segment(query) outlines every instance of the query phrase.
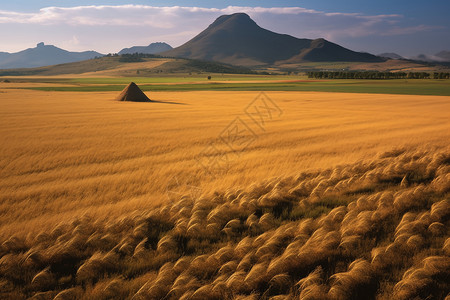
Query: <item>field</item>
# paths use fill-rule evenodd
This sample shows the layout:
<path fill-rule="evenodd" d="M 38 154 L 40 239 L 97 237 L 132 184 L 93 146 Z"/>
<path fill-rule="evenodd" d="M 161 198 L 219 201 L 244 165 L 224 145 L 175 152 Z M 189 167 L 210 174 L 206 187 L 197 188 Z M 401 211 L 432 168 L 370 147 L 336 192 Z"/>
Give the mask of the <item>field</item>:
<path fill-rule="evenodd" d="M 95 78 L 89 77 L 79 77 L 57 78 L 48 77 L 40 78 L 32 78 L 24 77 L 20 79 L 13 79 L 14 83 L 2 84 L 4 88 L 19 86 L 23 88 L 44 91 L 89 92 L 121 91 L 131 80 L 140 85 L 141 89 L 145 91 L 260 91 L 306 91 L 352 93 L 396 94 L 413 95 L 441 95 L 450 96 L 450 85 L 448 80 L 420 79 L 413 79 L 403 80 L 399 79 L 385 80 L 340 80 L 336 79 L 330 80 L 309 80 L 304 76 L 294 76 L 280 75 L 276 76 L 252 75 L 243 76 L 216 74 L 212 74 L 212 79 L 208 81 L 207 76 L 194 75 L 163 77 L 131 77 L 127 78 L 119 77 L 99 77 Z M 38 83 L 46 84 L 44 86 Z"/>
<path fill-rule="evenodd" d="M 38 78 L 0 84 L 0 298 L 23 299 L 34 296 L 38 299 L 103 299 L 122 298 L 145 299 L 408 299 L 444 299 L 450 291 L 450 147 L 450 89 L 447 81 L 374 82 L 358 81 L 289 82 L 290 78 L 231 77 L 212 83 L 200 77 L 136 80 L 154 103 L 115 102 L 114 98 L 130 78 Z"/>

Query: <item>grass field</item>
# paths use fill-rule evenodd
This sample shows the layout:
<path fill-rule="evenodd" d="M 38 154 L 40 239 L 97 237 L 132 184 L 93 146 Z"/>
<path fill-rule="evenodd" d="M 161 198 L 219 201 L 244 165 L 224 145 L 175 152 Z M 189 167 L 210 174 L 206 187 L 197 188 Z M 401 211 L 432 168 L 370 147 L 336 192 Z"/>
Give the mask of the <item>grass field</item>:
<path fill-rule="evenodd" d="M 138 81 L 154 103 L 113 102 L 126 79 L 71 79 L 57 83 L 81 86 L 29 86 L 26 82 L 13 89 L 2 83 L 0 93 L 0 298 L 23 299 L 34 295 L 46 299 L 58 298 L 107 299 L 111 298 L 156 299 L 245 299 L 270 298 L 278 295 L 308 299 L 442 299 L 449 293 L 450 247 L 449 229 L 450 211 L 450 96 L 368 94 L 387 92 L 450 95 L 448 82 L 418 81 L 404 86 L 395 81 L 365 82 L 274 83 L 158 84 L 184 82 L 176 78 L 150 82 Z M 265 87 L 265 95 L 256 91 Z"/>
<path fill-rule="evenodd" d="M 26 86 L 27 78 L 23 79 L 22 87 L 35 90 L 50 91 L 83 92 L 121 91 L 125 85 L 132 81 L 138 84 L 145 91 L 306 91 L 352 93 L 396 94 L 415 95 L 441 95 L 450 96 L 450 80 L 444 80 L 328 80 L 310 80 L 301 76 L 259 76 L 213 75 L 211 81 L 205 77 L 191 76 L 179 77 L 179 76 L 155 78 L 75 78 L 57 79 L 49 78 L 33 79 L 29 82 L 44 82 L 50 84 L 46 86 Z"/>
<path fill-rule="evenodd" d="M 141 84 L 170 83 L 178 83 L 199 82 L 208 83 L 209 81 L 206 74 L 202 76 L 198 75 L 190 75 L 186 74 L 185 76 L 173 75 L 175 76 L 155 77 L 122 77 L 100 78 L 72 78 L 68 80 L 70 83 L 81 84 L 127 84 L 131 81 Z M 275 76 L 267 75 L 245 75 L 223 74 L 212 74 L 212 80 L 215 82 L 220 81 L 218 82 L 261 81 L 285 80 L 300 79 L 307 79 L 307 76 L 295 76 L 297 77 L 279 75 Z"/>

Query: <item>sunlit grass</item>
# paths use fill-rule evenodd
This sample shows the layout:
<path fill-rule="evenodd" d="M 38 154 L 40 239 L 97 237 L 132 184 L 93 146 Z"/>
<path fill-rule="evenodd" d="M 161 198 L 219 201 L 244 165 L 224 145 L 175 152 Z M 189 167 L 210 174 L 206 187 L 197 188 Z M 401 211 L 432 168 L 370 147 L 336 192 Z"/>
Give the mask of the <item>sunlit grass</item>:
<path fill-rule="evenodd" d="M 259 93 L 251 92 L 169 92 L 147 93 L 156 103 L 113 102 L 117 94 L 112 92 L 84 93 L 4 90 L 0 95 L 0 273 L 0 297 L 22 299 L 42 292 L 51 298 L 58 294 L 88 299 L 148 297 L 175 299 L 183 297 L 225 299 L 253 295 L 257 298 L 288 294 L 294 297 L 314 296 L 319 299 L 404 298 L 446 297 L 450 246 L 448 231 L 449 183 L 450 104 L 448 97 L 422 96 L 273 92 L 266 94 L 283 112 L 266 119 L 260 128 L 244 111 Z M 219 138 L 237 116 L 253 131 L 243 136 L 244 147 L 235 153 Z M 229 159 L 226 168 L 202 167 L 211 145 L 224 151 Z"/>

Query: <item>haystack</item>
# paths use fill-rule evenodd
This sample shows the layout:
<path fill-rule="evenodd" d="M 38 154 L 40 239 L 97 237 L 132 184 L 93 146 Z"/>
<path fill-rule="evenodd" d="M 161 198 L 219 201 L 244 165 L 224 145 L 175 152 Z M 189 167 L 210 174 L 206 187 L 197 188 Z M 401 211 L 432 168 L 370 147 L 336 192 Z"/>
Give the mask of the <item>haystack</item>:
<path fill-rule="evenodd" d="M 121 101 L 125 101 L 144 102 L 149 102 L 151 101 L 142 91 L 134 82 L 131 82 L 121 93 L 116 99 L 116 100 Z"/>

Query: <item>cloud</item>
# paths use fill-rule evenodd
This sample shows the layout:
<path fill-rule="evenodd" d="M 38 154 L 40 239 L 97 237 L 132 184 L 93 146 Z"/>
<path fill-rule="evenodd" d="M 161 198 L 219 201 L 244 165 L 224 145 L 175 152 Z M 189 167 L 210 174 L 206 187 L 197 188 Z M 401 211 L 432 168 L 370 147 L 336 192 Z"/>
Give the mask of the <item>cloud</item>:
<path fill-rule="evenodd" d="M 4 28 L 12 28 L 15 24 L 18 31 L 22 30 L 25 37 L 27 28 L 40 29 L 41 35 L 40 40 L 50 40 L 60 44 L 69 45 L 77 51 L 81 47 L 87 47 L 105 52 L 119 51 L 121 47 L 134 45 L 138 42 L 145 44 L 156 41 L 164 41 L 177 46 L 187 41 L 202 30 L 220 15 L 238 12 L 246 12 L 262 27 L 278 32 L 290 34 L 297 37 L 312 38 L 323 37 L 338 43 L 340 39 L 373 36 L 389 36 L 413 34 L 417 32 L 431 30 L 431 26 L 423 25 L 417 25 L 412 27 L 402 26 L 402 16 L 397 14 L 364 15 L 360 13 L 326 12 L 299 7 L 258 7 L 230 6 L 223 8 L 188 7 L 176 6 L 158 7 L 146 5 L 95 5 L 90 6 L 62 7 L 47 7 L 35 12 L 20 12 L 0 10 L 0 30 L 4 30 L 0 37 L 4 40 L 14 40 L 13 31 L 9 37 Z M 66 36 L 77 36 L 78 42 L 69 42 Z"/>
<path fill-rule="evenodd" d="M 130 5 L 113 6 L 107 5 L 90 6 L 64 7 L 49 7 L 43 8 L 35 13 L 26 13 L 7 11 L 0 11 L 0 23 L 23 23 L 49 25 L 59 24 L 63 23 L 71 25 L 104 26 L 118 25 L 123 26 L 153 26 L 159 28 L 172 28 L 176 22 L 176 17 L 193 18 L 197 18 L 200 16 L 207 16 L 245 12 L 251 15 L 262 15 L 266 14 L 299 16 L 307 14 L 323 18 L 346 18 L 358 20 L 374 23 L 389 21 L 389 19 L 402 17 L 396 14 L 388 15 L 376 15 L 370 16 L 357 13 L 341 13 L 339 12 L 327 13 L 320 11 L 298 7 L 271 7 L 273 8 L 257 7 L 230 6 L 221 9 L 215 8 L 191 7 L 171 6 L 173 7 L 159 7 L 143 5 Z"/>
<path fill-rule="evenodd" d="M 80 45 L 80 41 L 78 37 L 74 35 L 71 39 L 63 41 L 60 44 L 60 46 L 67 49 L 68 48 L 72 48 L 76 47 Z"/>

